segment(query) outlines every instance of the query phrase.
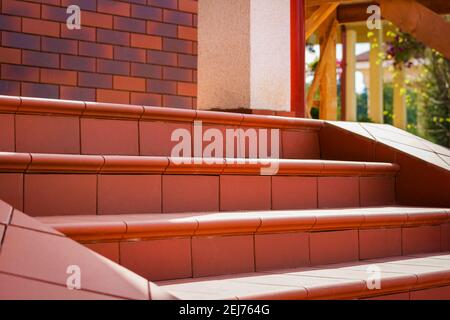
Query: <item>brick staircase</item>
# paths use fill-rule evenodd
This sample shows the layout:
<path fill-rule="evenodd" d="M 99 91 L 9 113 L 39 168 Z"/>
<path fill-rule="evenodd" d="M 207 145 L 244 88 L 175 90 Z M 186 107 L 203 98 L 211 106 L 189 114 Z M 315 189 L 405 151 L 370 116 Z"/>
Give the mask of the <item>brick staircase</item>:
<path fill-rule="evenodd" d="M 0 96 L 0 198 L 19 210 L 152 282 L 173 296 L 182 299 L 345 299 L 389 298 L 400 299 L 450 298 L 450 254 L 450 217 L 448 190 L 450 180 L 450 151 L 391 127 L 290 118 L 150 107 Z M 185 158 L 182 164 L 171 155 L 173 130 L 182 128 L 193 134 L 189 145 L 195 145 L 194 121 L 202 121 L 203 129 L 279 129 L 280 159 L 255 160 L 237 146 L 247 159 L 239 162 L 229 158 L 211 159 Z M 373 291 L 368 285 L 369 272 L 375 265 L 381 272 L 381 287 Z M 275 175 L 261 175 L 261 170 L 269 164 L 279 167 Z"/>

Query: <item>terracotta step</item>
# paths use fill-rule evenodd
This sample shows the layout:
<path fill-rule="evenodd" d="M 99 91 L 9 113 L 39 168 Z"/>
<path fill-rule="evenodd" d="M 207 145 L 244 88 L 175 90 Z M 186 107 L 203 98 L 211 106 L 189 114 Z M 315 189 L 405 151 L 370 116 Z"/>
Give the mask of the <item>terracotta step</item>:
<path fill-rule="evenodd" d="M 450 250 L 450 209 L 400 207 L 380 207 L 333 210 L 310 210 L 181 214 L 94 216 L 41 217 L 39 220 L 83 244 L 151 281 L 275 270 L 285 268 L 304 267 L 335 263 L 439 251 Z"/>
<path fill-rule="evenodd" d="M 226 129 L 280 129 L 279 136 L 280 158 L 319 159 L 320 153 L 318 132 L 324 123 L 317 120 L 220 112 L 126 105 L 20 97 L 0 96 L 0 126 L 1 130 L 0 151 L 75 154 L 136 155 L 149 156 L 170 156 L 172 148 L 179 142 L 171 142 L 171 133 L 178 128 L 190 131 L 192 144 L 194 140 L 193 121 L 201 121 L 204 130 L 212 128 L 219 129 L 224 135 Z M 248 152 L 241 151 L 247 156 Z M 204 147 L 210 143 L 203 143 Z"/>
<path fill-rule="evenodd" d="M 12 153 L 0 153 L 0 198 L 32 216 L 57 215 L 75 215 L 196 212 L 251 210 L 267 210 L 328 208 L 391 205 L 395 203 L 395 175 L 399 169 L 398 165 L 387 163 L 353 162 L 314 160 L 271 160 L 266 163 L 249 160 L 239 163 L 232 159 L 208 159 L 128 156 L 100 156 Z M 262 170 L 270 165 L 278 170 L 274 176 L 261 176 Z"/>
<path fill-rule="evenodd" d="M 160 287 L 178 298 L 191 300 L 212 299 L 259 299 L 263 300 L 276 299 L 366 299 L 399 300 L 450 299 L 450 252 L 417 256 L 413 255 L 391 258 L 370 260 L 362 262 L 330 265 L 313 268 L 302 268 L 264 272 L 247 273 L 230 276 L 221 276 L 161 282 L 157 283 Z M 380 281 L 375 280 L 378 276 Z"/>

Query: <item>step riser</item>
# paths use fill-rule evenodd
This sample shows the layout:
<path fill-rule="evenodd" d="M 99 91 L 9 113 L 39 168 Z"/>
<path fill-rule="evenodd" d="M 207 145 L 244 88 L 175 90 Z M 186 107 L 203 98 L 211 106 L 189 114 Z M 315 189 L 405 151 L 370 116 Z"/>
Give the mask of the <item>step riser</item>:
<path fill-rule="evenodd" d="M 360 229 L 320 232 L 301 232 L 254 234 L 244 234 L 224 236 L 204 236 L 126 241 L 91 243 L 83 243 L 88 247 L 148 279 L 154 281 L 244 273 L 313 266 L 370 259 L 444 251 L 450 250 L 450 223 L 445 223 L 440 225 L 429 225 L 410 227 L 367 229 Z"/>
<path fill-rule="evenodd" d="M 421 290 L 415 290 L 408 292 L 386 295 L 368 298 L 363 298 L 360 300 L 450 300 L 450 286 L 441 286 L 443 287 L 438 287 Z"/>
<path fill-rule="evenodd" d="M 255 130 L 259 137 L 260 129 L 266 129 L 268 137 L 267 142 L 268 154 L 271 155 L 273 145 L 273 153 L 277 158 L 294 159 L 320 159 L 320 153 L 318 131 L 313 129 L 306 129 L 284 128 L 279 130 L 279 140 L 272 142 L 270 138 L 272 128 L 248 126 L 217 124 L 202 122 L 202 130 L 200 134 L 195 135 L 192 121 L 177 122 L 165 121 L 156 121 L 85 118 L 56 115 L 51 116 L 22 114 L 13 115 L 9 114 L 0 114 L 1 133 L 0 146 L 0 151 L 72 154 L 134 155 L 151 156 L 170 156 L 173 149 L 179 142 L 172 142 L 171 135 L 177 129 L 185 129 L 189 131 L 191 145 L 196 141 L 202 141 L 202 135 L 209 129 L 218 129 L 222 134 L 224 140 L 223 154 L 226 155 L 226 143 L 231 142 L 226 139 L 226 129 L 232 130 L 243 129 L 246 133 Z M 250 158 L 248 142 L 245 149 L 239 148 L 240 155 Z M 237 157 L 238 143 L 237 138 L 234 142 L 235 157 Z M 252 139 L 254 146 L 258 145 L 259 139 Z M 203 141 L 203 150 L 211 142 Z M 240 131 L 238 135 L 240 141 L 245 139 Z"/>
<path fill-rule="evenodd" d="M 269 176 L 225 175 L 135 175 L 65 174 L 0 173 L 0 198 L 32 216 L 117 214 L 195 212 L 254 210 L 274 210 L 328 208 L 392 205 L 395 201 L 395 178 L 391 176 Z"/>

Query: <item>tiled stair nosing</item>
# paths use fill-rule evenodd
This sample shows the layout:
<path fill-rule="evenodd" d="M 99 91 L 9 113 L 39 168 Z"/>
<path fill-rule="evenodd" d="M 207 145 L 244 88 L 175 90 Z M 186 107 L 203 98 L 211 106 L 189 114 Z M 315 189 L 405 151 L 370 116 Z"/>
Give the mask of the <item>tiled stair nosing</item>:
<path fill-rule="evenodd" d="M 282 299 L 305 300 L 344 299 L 361 299 L 380 296 L 442 287 L 450 285 L 450 265 L 447 270 L 397 273 L 389 272 L 389 276 L 385 277 L 381 272 L 381 288 L 375 289 L 369 287 L 370 279 L 354 279 L 347 277 L 336 275 L 333 279 L 341 282 L 331 283 L 325 283 L 313 285 L 301 284 L 301 279 L 312 277 L 303 275 L 299 278 L 299 282 L 290 286 L 278 286 L 285 288 L 274 291 L 264 291 L 265 287 L 271 287 L 265 281 L 261 282 L 262 288 L 261 293 L 244 295 L 231 295 L 220 299 L 257 300 Z M 218 286 L 225 289 L 230 283 L 246 285 L 245 283 L 259 284 L 257 281 L 251 282 L 246 282 L 245 277 L 259 276 L 280 274 L 280 275 L 292 273 L 295 269 L 282 270 L 265 272 L 259 272 L 244 274 L 238 274 L 226 276 L 173 280 L 156 282 L 162 289 L 166 290 L 176 296 L 176 286 L 197 281 L 204 282 L 209 280 L 219 282 Z M 312 270 L 319 270 L 323 267 L 331 271 L 334 266 L 338 269 L 342 267 L 342 264 L 317 266 L 298 269 L 299 271 Z M 363 261 L 354 265 L 369 267 L 375 263 L 370 261 Z M 184 291 L 183 298 L 196 291 Z M 403 260 L 410 258 L 410 256 L 402 256 L 396 258 Z M 433 258 L 432 253 L 426 256 Z M 314 278 L 324 278 L 316 276 Z"/>
<path fill-rule="evenodd" d="M 395 175 L 400 169 L 397 164 L 388 163 L 315 160 L 261 159 L 184 158 L 162 157 L 134 156 L 71 155 L 57 154 L 18 153 L 0 152 L 0 172 L 33 173 L 79 173 L 102 174 L 147 174 L 151 173 L 168 174 L 212 174 L 216 175 L 227 174 L 239 174 L 260 175 L 263 168 L 267 168 L 271 165 L 278 168 L 273 175 L 304 175 L 325 176 L 346 175 L 353 176 L 358 175 L 362 176 L 379 175 Z"/>
<path fill-rule="evenodd" d="M 196 120 L 214 124 L 220 124 L 240 126 L 252 126 L 274 128 L 319 130 L 324 124 L 322 120 L 305 119 L 274 116 L 268 116 L 211 111 L 146 106 L 106 103 L 89 102 L 65 100 L 22 97 L 16 96 L 6 96 L 0 95 L 0 113 L 27 114 L 56 115 L 64 115 L 93 118 L 122 119 L 152 121 L 156 120 L 171 121 L 192 122 Z"/>
<path fill-rule="evenodd" d="M 135 239 L 168 238 L 219 235 L 254 234 L 300 232 L 321 232 L 358 229 L 403 228 L 422 226 L 440 225 L 450 222 L 450 209 L 439 209 L 404 207 L 374 207 L 372 208 L 312 210 L 233 212 L 189 214 L 158 214 L 138 215 L 93 216 L 85 217 L 80 216 L 48 217 L 39 217 L 38 220 L 44 223 L 75 240 L 87 242 Z"/>

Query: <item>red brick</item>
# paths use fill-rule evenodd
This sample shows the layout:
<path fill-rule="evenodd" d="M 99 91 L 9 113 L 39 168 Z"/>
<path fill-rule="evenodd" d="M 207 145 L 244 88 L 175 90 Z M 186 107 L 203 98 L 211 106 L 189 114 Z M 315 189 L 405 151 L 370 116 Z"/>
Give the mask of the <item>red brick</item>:
<path fill-rule="evenodd" d="M 2 79 L 11 80 L 16 80 L 31 81 L 38 82 L 39 80 L 39 70 L 40 69 L 31 67 L 15 65 L 8 65 L 2 64 L 1 69 L 1 77 Z"/>
<path fill-rule="evenodd" d="M 179 68 L 168 67 L 164 67 L 163 70 L 163 78 L 166 80 L 171 80 L 184 81 L 191 82 L 193 77 L 192 70 Z"/>
<path fill-rule="evenodd" d="M 41 69 L 41 81 L 45 83 L 61 84 L 68 85 L 76 85 L 77 83 L 77 73 L 72 71 L 59 70 L 49 69 Z"/>
<path fill-rule="evenodd" d="M 198 11 L 198 1 L 192 0 L 179 0 L 178 7 L 179 10 L 188 12 L 193 13 L 197 13 Z"/>
<path fill-rule="evenodd" d="M 135 91 L 139 91 L 144 92 L 145 90 L 145 79 L 139 78 L 120 76 L 114 76 L 113 79 L 113 85 L 114 89 L 124 90 Z"/>
<path fill-rule="evenodd" d="M 97 72 L 104 73 L 122 75 L 130 75 L 130 63 L 128 62 L 119 61 L 102 59 L 97 59 Z M 131 74 L 134 75 L 136 74 Z"/>
<path fill-rule="evenodd" d="M 5 30 L 21 32 L 21 18 L 19 17 L 9 16 L 0 14 L 0 30 Z"/>
<path fill-rule="evenodd" d="M 114 59 L 119 60 L 127 61 L 140 62 L 145 63 L 146 61 L 146 50 L 137 48 L 132 48 L 116 46 L 114 48 Z"/>
<path fill-rule="evenodd" d="M 174 53 L 165 52 L 161 51 L 153 51 L 149 50 L 148 52 L 147 50 L 147 59 L 149 63 L 159 64 L 160 65 L 177 66 L 177 55 Z"/>
<path fill-rule="evenodd" d="M 78 51 L 78 42 L 74 40 L 59 39 L 44 37 L 42 37 L 42 50 L 44 51 L 60 53 L 72 54 L 76 55 Z"/>
<path fill-rule="evenodd" d="M 60 97 L 61 99 L 72 100 L 91 101 L 95 101 L 96 97 L 96 90 L 92 88 L 88 88 L 72 87 L 61 86 L 60 89 Z"/>
<path fill-rule="evenodd" d="M 157 93 L 176 94 L 177 90 L 177 83 L 173 81 L 155 80 L 151 79 L 147 81 L 147 91 L 150 92 Z"/>
<path fill-rule="evenodd" d="M 132 92 L 131 95 L 131 101 L 130 99 L 131 104 L 137 105 L 156 106 L 162 106 L 162 96 L 157 94 L 145 93 L 136 93 Z"/>
<path fill-rule="evenodd" d="M 147 78 L 154 78 L 161 79 L 162 77 L 162 67 L 160 66 L 153 65 L 149 64 L 133 63 L 131 65 L 131 75 L 134 76 L 142 77 Z"/>
<path fill-rule="evenodd" d="M 102 89 L 97 89 L 97 101 L 99 102 L 120 103 L 124 104 L 128 104 L 130 103 L 130 99 L 129 92 L 123 91 L 108 90 Z"/>
<path fill-rule="evenodd" d="M 192 54 L 193 52 L 193 46 L 191 41 L 184 40 L 174 39 L 165 38 L 163 42 L 163 50 L 165 51 L 183 53 L 188 54 Z"/>
<path fill-rule="evenodd" d="M 128 32 L 115 31 L 111 30 L 101 29 L 97 29 L 97 42 L 101 42 L 111 44 L 121 45 L 125 46 L 129 46 L 130 42 L 130 37 Z"/>
<path fill-rule="evenodd" d="M 96 62 L 95 58 L 84 57 L 67 55 L 61 55 L 61 68 L 64 69 L 75 70 L 80 71 L 95 72 L 96 66 Z"/>
<path fill-rule="evenodd" d="M 84 26 L 80 29 L 69 30 L 65 24 L 61 24 L 61 37 L 64 38 L 75 39 L 80 40 L 91 41 L 95 41 L 96 39 L 96 29 L 91 27 Z"/>
<path fill-rule="evenodd" d="M 38 83 L 27 83 L 23 82 L 25 83 L 21 83 L 21 95 L 23 96 L 32 97 L 45 98 L 58 99 L 59 97 L 59 88 L 57 85 L 53 85 Z"/>
<path fill-rule="evenodd" d="M 179 95 L 186 96 L 196 97 L 197 95 L 197 84 L 195 83 L 191 83 L 179 82 L 178 85 L 178 89 L 177 91 Z"/>
<path fill-rule="evenodd" d="M 147 32 L 148 34 L 164 36 L 172 37 L 176 37 L 177 35 L 177 26 L 172 24 L 161 23 L 152 21 L 147 21 Z"/>
<path fill-rule="evenodd" d="M 152 6 L 161 7 L 166 8 L 177 9 L 177 0 L 148 0 L 148 4 Z"/>
<path fill-rule="evenodd" d="M 118 30 L 129 31 L 127 32 L 145 33 L 146 31 L 146 25 L 145 21 L 137 19 L 124 17 L 116 17 L 118 16 L 114 17 L 114 29 Z"/>
<path fill-rule="evenodd" d="M 7 95 L 12 95 L 19 96 L 20 94 L 20 82 L 10 81 L 0 80 L 0 94 Z"/>
<path fill-rule="evenodd" d="M 193 21 L 192 14 L 178 11 L 168 10 L 164 10 L 163 13 L 163 18 L 164 22 L 166 22 L 183 25 L 192 26 Z"/>
<path fill-rule="evenodd" d="M 53 68 L 58 68 L 59 66 L 59 55 L 57 54 L 32 51 L 23 50 L 22 53 L 22 64 L 27 65 L 44 67 Z"/>
<path fill-rule="evenodd" d="M 82 24 L 87 26 L 104 28 L 108 29 L 112 29 L 113 27 L 113 18 L 111 15 L 98 13 L 97 12 L 83 11 L 82 16 Z"/>
<path fill-rule="evenodd" d="M 21 50 L 19 49 L 8 48 L 0 47 L 0 62 L 3 63 L 20 64 L 21 62 Z"/>
<path fill-rule="evenodd" d="M 78 77 L 78 84 L 81 86 L 99 88 L 108 89 L 112 88 L 112 76 L 110 75 L 106 75 L 95 73 L 89 73 L 79 72 Z"/>
<path fill-rule="evenodd" d="M 88 42 L 84 42 L 80 41 L 79 44 L 79 54 L 81 55 L 97 57 L 104 58 L 112 59 L 113 57 L 113 48 L 111 45 L 94 43 Z"/>
<path fill-rule="evenodd" d="M 197 69 L 197 56 L 193 55 L 190 55 L 178 54 L 178 66 L 181 67 L 189 68 L 193 69 Z"/>
<path fill-rule="evenodd" d="M 30 17 L 39 18 L 40 16 L 40 5 L 38 4 L 31 3 L 22 1 L 8 0 L 2 0 L 2 12 L 7 14 L 25 17 Z"/>
<path fill-rule="evenodd" d="M 42 5 L 41 14 L 41 19 L 46 20 L 58 21 L 59 22 L 66 23 L 67 17 L 69 16 L 66 11 L 66 8 L 62 7 L 50 6 L 46 5 Z"/>
<path fill-rule="evenodd" d="M 151 49 L 155 49 L 160 50 L 162 47 L 162 41 L 160 37 L 147 35 L 136 34 L 132 34 L 131 37 L 131 46 L 141 48 Z"/>
<path fill-rule="evenodd" d="M 125 16 L 130 16 L 131 9 L 130 4 L 122 2 L 117 1 L 103 0 L 98 0 L 97 3 L 97 11 L 100 12 L 116 15 Z"/>
<path fill-rule="evenodd" d="M 195 28 L 182 26 L 178 26 L 178 38 L 188 40 L 197 41 L 197 29 Z"/>
<path fill-rule="evenodd" d="M 188 97 L 174 96 L 168 95 L 164 95 L 163 98 L 163 106 L 167 107 L 180 108 L 188 108 L 188 109 L 192 108 L 192 98 Z"/>
<path fill-rule="evenodd" d="M 151 20 L 162 21 L 162 9 L 156 8 L 154 7 L 144 6 L 132 4 L 131 11 L 131 16 L 134 17 L 143 19 L 147 20 Z"/>

